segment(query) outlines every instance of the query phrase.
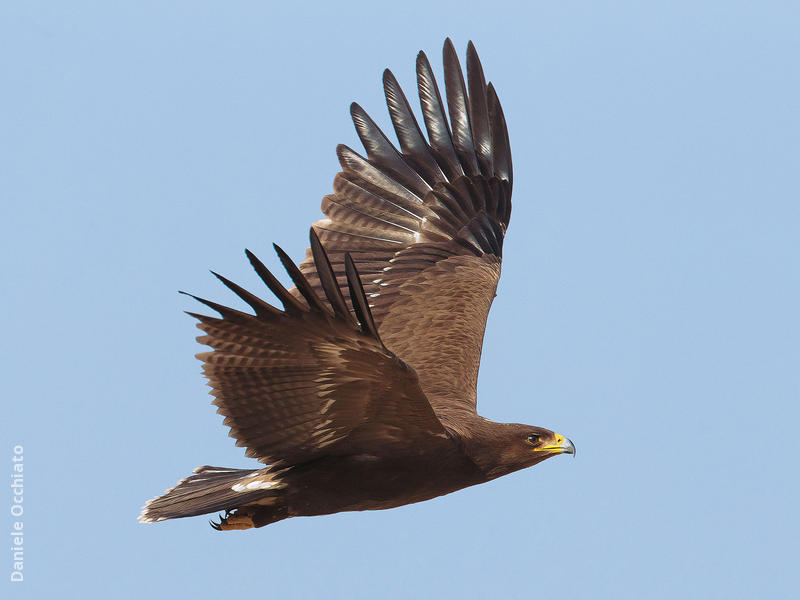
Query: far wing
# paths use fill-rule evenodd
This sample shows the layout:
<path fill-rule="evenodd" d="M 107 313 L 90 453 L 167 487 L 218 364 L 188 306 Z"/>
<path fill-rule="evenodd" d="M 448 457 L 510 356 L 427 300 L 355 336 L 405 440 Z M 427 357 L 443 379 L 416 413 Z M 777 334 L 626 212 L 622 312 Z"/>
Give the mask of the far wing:
<path fill-rule="evenodd" d="M 199 354 L 217 406 L 238 445 L 247 447 L 247 454 L 269 464 L 297 464 L 320 456 L 364 453 L 378 456 L 435 449 L 439 445 L 451 443 L 418 384 L 416 373 L 382 345 L 354 264 L 345 256 L 346 277 L 352 313 L 336 284 L 330 264 L 313 230 L 310 243 L 317 267 L 315 273 L 324 301 L 281 249 L 275 248 L 303 299 L 293 297 L 252 253 L 246 253 L 256 271 L 284 305 L 281 311 L 219 275 L 220 280 L 256 311 L 252 315 L 196 298 L 219 313 L 221 318 L 193 314 L 206 334 L 197 339 L 215 350 Z"/>
<path fill-rule="evenodd" d="M 325 197 L 321 207 L 327 217 L 313 225 L 328 250 L 340 286 L 345 286 L 345 253 L 351 253 L 359 267 L 372 311 L 386 346 L 416 369 L 423 388 L 438 416 L 465 411 L 475 412 L 477 378 L 486 319 L 499 281 L 503 239 L 510 218 L 512 178 L 511 156 L 505 120 L 494 87 L 486 84 L 479 59 L 472 43 L 468 45 L 466 86 L 454 47 L 448 38 L 444 47 L 445 84 L 450 123 L 429 62 L 422 52 L 416 61 L 420 102 L 428 136 L 426 140 L 396 79 L 388 69 L 384 74 L 385 95 L 400 148 L 399 152 L 358 104 L 351 105 L 352 118 L 368 156 L 363 157 L 344 145 L 337 148 L 342 170 L 335 178 L 333 194 Z M 300 268 L 317 290 L 320 284 L 315 275 L 314 261 L 310 252 Z"/>

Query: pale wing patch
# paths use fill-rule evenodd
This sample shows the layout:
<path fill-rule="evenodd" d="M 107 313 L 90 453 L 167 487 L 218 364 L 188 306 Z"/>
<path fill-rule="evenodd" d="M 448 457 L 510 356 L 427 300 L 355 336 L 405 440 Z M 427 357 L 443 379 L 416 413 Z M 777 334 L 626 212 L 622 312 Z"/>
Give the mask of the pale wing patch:
<path fill-rule="evenodd" d="M 238 482 L 231 486 L 231 490 L 238 492 L 246 492 L 256 490 L 278 490 L 287 486 L 269 474 L 262 474 L 255 476 L 246 476 L 240 479 Z"/>

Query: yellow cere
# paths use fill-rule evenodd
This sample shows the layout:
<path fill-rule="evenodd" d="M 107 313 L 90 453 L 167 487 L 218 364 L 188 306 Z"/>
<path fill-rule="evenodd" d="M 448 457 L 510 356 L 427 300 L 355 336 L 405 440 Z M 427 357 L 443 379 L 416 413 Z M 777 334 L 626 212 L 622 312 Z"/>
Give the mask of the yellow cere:
<path fill-rule="evenodd" d="M 554 444 L 545 446 L 538 448 L 536 448 L 535 451 L 562 452 L 564 452 L 568 446 L 571 446 L 571 443 L 564 436 L 560 434 L 556 434 Z"/>

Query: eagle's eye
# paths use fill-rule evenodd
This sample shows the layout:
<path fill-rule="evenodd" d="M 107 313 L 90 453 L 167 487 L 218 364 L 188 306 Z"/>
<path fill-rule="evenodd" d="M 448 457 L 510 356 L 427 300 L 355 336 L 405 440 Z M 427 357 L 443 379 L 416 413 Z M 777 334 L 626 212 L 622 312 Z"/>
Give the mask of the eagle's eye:
<path fill-rule="evenodd" d="M 537 444 L 540 440 L 540 436 L 535 434 L 532 434 L 527 437 L 527 441 L 532 444 Z"/>

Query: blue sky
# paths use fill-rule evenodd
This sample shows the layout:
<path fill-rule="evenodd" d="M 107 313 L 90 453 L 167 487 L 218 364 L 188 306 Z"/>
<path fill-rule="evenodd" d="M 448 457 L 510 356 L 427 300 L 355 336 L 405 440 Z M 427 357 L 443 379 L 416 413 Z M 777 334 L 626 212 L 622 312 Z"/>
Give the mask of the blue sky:
<path fill-rule="evenodd" d="M 11 550 L 1 553 L 6 588 L 17 597 L 120 598 L 166 597 L 363 598 L 693 598 L 788 597 L 797 590 L 800 388 L 800 118 L 800 10 L 791 2 L 408 2 L 385 7 L 373 2 L 306 4 L 303 10 L 261 3 L 3 3 L 0 9 L 0 195 L 4 407 L 0 431 L 9 475 L 14 444 L 24 447 L 24 583 L 11 585 Z M 423 48 L 440 74 L 442 41 L 450 35 L 461 53 L 472 38 L 504 105 L 515 157 L 514 214 L 505 244 L 504 274 L 489 322 L 479 383 L 479 410 L 489 418 L 542 425 L 571 437 L 579 450 L 576 460 L 561 457 L 486 485 L 397 510 L 285 521 L 253 532 L 218 534 L 201 517 L 145 526 L 135 522 L 141 504 L 199 465 L 254 465 L 228 438 L 201 378 L 193 321 L 180 311 L 197 309 L 178 289 L 229 303 L 232 299 L 207 268 L 259 290 L 242 252 L 247 246 L 274 268 L 273 240 L 298 259 L 337 169 L 335 144 L 358 145 L 347 111 L 354 99 L 386 126 L 379 75 L 388 65 L 412 96 L 415 52 Z"/>

